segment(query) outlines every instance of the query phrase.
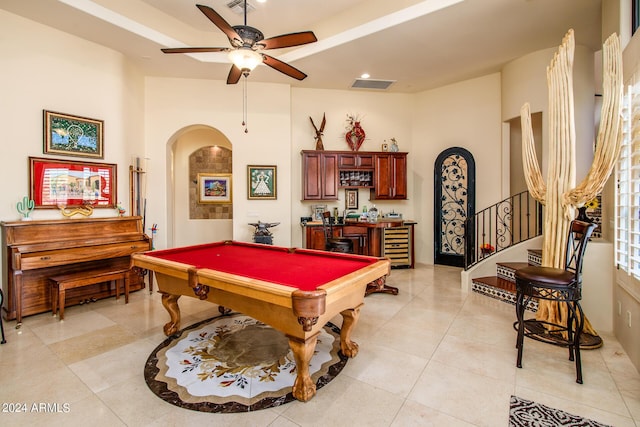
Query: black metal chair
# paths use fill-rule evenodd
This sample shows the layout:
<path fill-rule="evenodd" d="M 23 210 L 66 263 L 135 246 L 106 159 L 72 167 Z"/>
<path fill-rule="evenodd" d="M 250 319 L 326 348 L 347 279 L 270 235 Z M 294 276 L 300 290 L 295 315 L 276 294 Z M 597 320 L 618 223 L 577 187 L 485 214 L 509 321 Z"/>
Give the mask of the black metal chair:
<path fill-rule="evenodd" d="M 580 352 L 580 338 L 584 323 L 584 315 L 579 302 L 581 298 L 583 258 L 587 244 L 596 224 L 573 220 L 570 224 L 566 248 L 565 269 L 547 267 L 531 266 L 516 270 L 515 274 L 517 295 L 516 300 L 516 311 L 517 321 L 513 324 L 517 331 L 517 367 L 522 368 L 522 359 L 524 336 L 540 341 L 568 347 L 570 361 L 575 361 L 577 378 L 575 382 L 582 384 L 582 374 Z M 566 306 L 566 326 L 535 319 L 524 319 L 525 309 L 532 299 L 555 301 L 559 310 Z"/>
<path fill-rule="evenodd" d="M 335 237 L 333 230 L 333 225 L 331 221 L 331 214 L 328 210 L 322 213 L 322 219 L 325 238 L 325 250 L 335 252 L 349 253 L 353 253 L 353 242 L 351 239 L 342 237 Z"/>

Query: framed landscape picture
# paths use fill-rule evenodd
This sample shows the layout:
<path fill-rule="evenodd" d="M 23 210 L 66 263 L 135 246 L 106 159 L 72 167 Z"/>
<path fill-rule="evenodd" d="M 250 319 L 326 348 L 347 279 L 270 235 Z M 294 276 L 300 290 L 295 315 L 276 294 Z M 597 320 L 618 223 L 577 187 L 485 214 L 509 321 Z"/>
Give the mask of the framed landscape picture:
<path fill-rule="evenodd" d="M 115 208 L 117 187 L 116 178 L 117 165 L 113 164 L 63 160 L 44 158 L 29 157 L 30 169 L 29 183 L 30 193 L 29 197 L 34 200 L 36 208 L 55 208 L 73 206 L 91 206 L 95 208 Z"/>
<path fill-rule="evenodd" d="M 216 174 L 200 173 L 197 175 L 198 195 L 198 203 L 232 203 L 232 178 L 231 174 Z"/>
<path fill-rule="evenodd" d="M 249 165 L 247 171 L 248 193 L 248 199 L 252 199 L 273 200 L 277 199 L 277 166 L 265 166 Z"/>
<path fill-rule="evenodd" d="M 44 154 L 56 154 L 96 158 L 103 158 L 103 121 L 44 110 L 43 114 L 44 142 Z"/>

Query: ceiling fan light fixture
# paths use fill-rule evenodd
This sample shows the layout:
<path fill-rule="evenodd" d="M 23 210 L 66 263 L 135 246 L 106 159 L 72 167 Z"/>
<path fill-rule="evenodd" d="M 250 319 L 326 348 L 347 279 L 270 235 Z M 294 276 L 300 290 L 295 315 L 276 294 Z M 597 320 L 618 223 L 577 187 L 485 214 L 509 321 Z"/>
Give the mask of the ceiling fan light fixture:
<path fill-rule="evenodd" d="M 247 70 L 251 71 L 258 65 L 263 62 L 263 58 L 261 54 L 249 48 L 238 48 L 240 49 L 231 50 L 228 54 L 230 61 L 239 69 L 243 71 Z"/>

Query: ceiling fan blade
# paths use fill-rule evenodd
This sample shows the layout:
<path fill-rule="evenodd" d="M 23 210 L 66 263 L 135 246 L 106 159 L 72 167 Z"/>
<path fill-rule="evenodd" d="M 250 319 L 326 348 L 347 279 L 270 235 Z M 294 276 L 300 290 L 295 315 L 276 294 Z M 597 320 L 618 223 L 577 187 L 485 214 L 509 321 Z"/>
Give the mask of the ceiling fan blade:
<path fill-rule="evenodd" d="M 308 76 L 305 73 L 286 63 L 268 55 L 262 54 L 264 59 L 263 62 L 270 67 L 287 75 L 298 80 L 302 80 Z"/>
<path fill-rule="evenodd" d="M 215 52 L 219 52 L 228 51 L 230 48 L 214 47 L 185 47 L 183 48 L 165 48 L 161 49 L 162 52 L 167 53 L 200 53 Z"/>
<path fill-rule="evenodd" d="M 312 31 L 303 31 L 305 32 L 290 33 L 277 36 L 262 40 L 256 43 L 259 45 L 264 46 L 264 49 L 274 49 L 283 48 L 301 45 L 315 42 L 318 40 Z"/>
<path fill-rule="evenodd" d="M 242 42 L 241 38 L 233 27 L 213 9 L 207 6 L 198 4 L 195 6 L 197 6 L 204 15 L 222 31 L 224 32 L 227 37 L 231 40 L 237 40 Z"/>
<path fill-rule="evenodd" d="M 227 84 L 234 84 L 238 83 L 239 80 L 242 75 L 242 71 L 237 67 L 233 64 L 228 75 L 227 82 Z"/>

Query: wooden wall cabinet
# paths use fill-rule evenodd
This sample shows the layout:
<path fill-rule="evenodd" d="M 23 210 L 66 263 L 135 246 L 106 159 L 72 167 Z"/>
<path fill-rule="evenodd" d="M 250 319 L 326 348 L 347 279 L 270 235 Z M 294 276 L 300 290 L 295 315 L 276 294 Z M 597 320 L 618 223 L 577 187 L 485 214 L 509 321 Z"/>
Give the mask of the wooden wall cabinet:
<path fill-rule="evenodd" d="M 329 152 L 317 151 L 302 151 L 302 160 L 303 200 L 338 200 L 338 154 Z"/>
<path fill-rule="evenodd" d="M 371 195 L 373 199 L 382 200 L 403 200 L 407 198 L 407 153 L 381 153 L 375 155 L 374 186 L 371 190 Z"/>
<path fill-rule="evenodd" d="M 303 200 L 338 200 L 338 188 L 369 188 L 371 192 L 371 198 L 379 200 L 403 200 L 407 198 L 407 153 L 358 152 L 320 151 L 302 150 L 302 178 Z"/>
<path fill-rule="evenodd" d="M 368 169 L 373 170 L 374 166 L 374 154 L 367 153 L 363 154 L 359 153 L 339 153 L 339 169 Z"/>

